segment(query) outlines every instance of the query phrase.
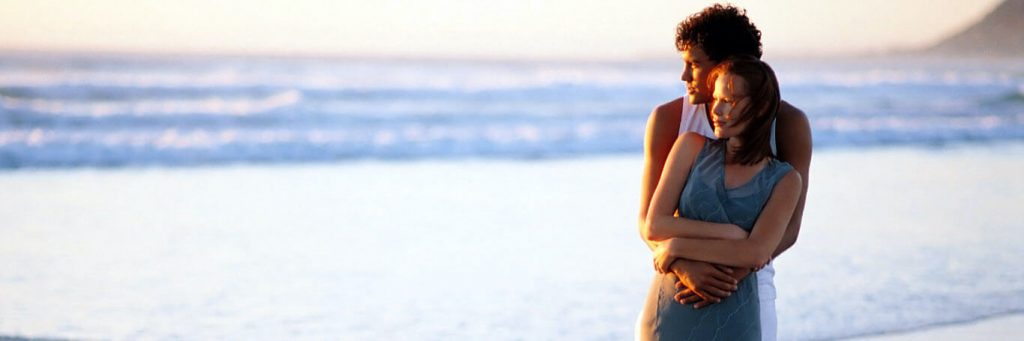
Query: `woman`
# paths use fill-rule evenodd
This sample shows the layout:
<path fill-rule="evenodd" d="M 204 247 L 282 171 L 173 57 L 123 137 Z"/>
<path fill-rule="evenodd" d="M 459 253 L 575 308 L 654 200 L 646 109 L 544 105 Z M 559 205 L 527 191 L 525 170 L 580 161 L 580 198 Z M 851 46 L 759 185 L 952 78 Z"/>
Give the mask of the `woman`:
<path fill-rule="evenodd" d="M 644 307 L 639 334 L 643 339 L 684 340 L 760 340 L 759 309 L 755 273 L 737 283 L 737 290 L 722 301 L 701 309 L 678 303 L 675 298 L 677 278 L 668 269 L 675 259 L 684 258 L 743 268 L 758 268 L 766 264 L 780 241 L 799 198 L 801 189 L 801 176 L 788 164 L 773 158 L 770 147 L 771 126 L 780 104 L 778 84 L 771 67 L 757 59 L 743 57 L 724 61 L 711 72 L 709 81 L 714 84 L 712 115 L 716 142 L 691 132 L 681 136 L 674 145 L 652 199 L 646 222 L 645 238 L 658 243 L 655 253 L 655 266 L 658 271 Z M 686 224 L 683 219 L 701 220 L 711 224 Z"/>

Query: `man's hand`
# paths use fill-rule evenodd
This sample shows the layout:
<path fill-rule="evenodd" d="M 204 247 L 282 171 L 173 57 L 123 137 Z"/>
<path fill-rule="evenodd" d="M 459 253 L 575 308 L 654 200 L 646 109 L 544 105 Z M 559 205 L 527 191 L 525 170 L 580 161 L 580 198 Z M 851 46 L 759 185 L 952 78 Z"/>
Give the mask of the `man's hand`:
<path fill-rule="evenodd" d="M 675 296 L 676 300 L 683 304 L 696 303 L 694 308 L 699 308 L 710 304 L 717 303 L 731 294 L 737 287 L 738 279 L 732 275 L 737 271 L 727 266 L 717 266 L 709 263 L 684 259 L 678 259 L 671 264 L 671 271 L 680 279 L 675 286 L 683 290 Z"/>
<path fill-rule="evenodd" d="M 655 271 L 659 273 L 666 274 L 672 272 L 671 266 L 677 258 L 671 254 L 672 239 L 670 239 L 661 243 L 653 250 L 653 263 Z"/>
<path fill-rule="evenodd" d="M 771 263 L 772 259 L 772 257 L 768 257 L 770 258 L 764 263 L 750 270 L 753 272 L 755 272 L 759 271 Z"/>

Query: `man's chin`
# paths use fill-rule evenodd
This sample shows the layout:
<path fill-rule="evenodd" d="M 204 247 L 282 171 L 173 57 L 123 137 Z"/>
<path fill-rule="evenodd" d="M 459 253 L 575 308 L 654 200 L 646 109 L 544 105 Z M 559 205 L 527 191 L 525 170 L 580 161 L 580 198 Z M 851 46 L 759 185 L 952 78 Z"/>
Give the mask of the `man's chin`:
<path fill-rule="evenodd" d="M 696 96 L 692 94 L 687 94 L 687 100 L 688 100 L 690 104 L 696 105 L 705 104 L 709 102 L 710 101 L 706 98 L 702 96 Z"/>

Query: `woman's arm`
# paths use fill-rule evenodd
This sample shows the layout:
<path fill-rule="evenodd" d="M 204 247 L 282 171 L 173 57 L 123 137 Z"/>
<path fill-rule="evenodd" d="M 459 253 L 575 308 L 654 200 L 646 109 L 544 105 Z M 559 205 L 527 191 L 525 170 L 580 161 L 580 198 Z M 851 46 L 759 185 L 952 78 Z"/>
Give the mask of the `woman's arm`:
<path fill-rule="evenodd" d="M 707 139 L 695 133 L 685 133 L 674 144 L 666 160 L 666 164 L 652 198 L 645 224 L 643 235 L 646 240 L 656 242 L 679 237 L 706 239 L 742 239 L 747 237 L 747 232 L 734 225 L 705 222 L 675 216 L 679 199 L 694 161 Z"/>
<path fill-rule="evenodd" d="M 658 268 L 663 271 L 668 271 L 668 264 L 675 258 L 686 258 L 738 267 L 751 268 L 759 267 L 768 262 L 783 236 L 801 194 L 802 182 L 798 172 L 791 171 L 779 181 L 767 203 L 759 215 L 754 227 L 748 238 L 740 240 L 711 240 L 687 238 L 673 238 L 660 247 L 656 259 Z"/>
<path fill-rule="evenodd" d="M 647 238 L 647 217 L 652 197 L 662 175 L 669 154 L 679 137 L 679 129 L 684 107 L 688 104 L 686 97 L 681 97 L 658 106 L 651 112 L 647 122 L 644 144 L 644 157 L 640 203 L 637 225 L 641 238 L 653 252 L 661 243 Z M 702 300 L 701 305 L 711 304 L 727 297 L 729 292 L 735 290 L 735 283 L 744 276 L 745 272 L 734 270 L 731 275 L 721 267 L 698 261 L 679 259 L 670 266 L 682 284 L 688 288 L 688 292 L 695 295 L 687 297 L 689 303 L 696 303 L 698 299 Z M 690 223 L 700 223 L 684 218 L 678 218 Z M 734 280 L 728 280 L 730 275 L 739 276 Z"/>
<path fill-rule="evenodd" d="M 648 118 L 644 143 L 644 161 L 641 188 L 641 194 L 638 218 L 638 228 L 643 241 L 653 250 L 665 239 L 675 237 L 710 238 L 723 237 L 721 228 L 723 224 L 710 223 L 674 216 L 677 220 L 672 224 L 679 224 L 678 228 L 670 228 L 662 235 L 650 235 L 648 231 L 647 218 L 654 193 L 663 175 L 672 150 L 675 145 L 681 139 L 678 132 L 681 118 L 680 114 L 687 99 L 681 97 L 670 102 L 660 105 L 653 110 Z M 733 230 L 724 237 L 730 237 L 736 239 L 746 238 L 747 234 L 737 226 L 729 224 L 724 224 Z M 688 173 L 688 168 L 683 174 L 683 184 Z M 696 145 L 703 146 L 703 141 Z"/>

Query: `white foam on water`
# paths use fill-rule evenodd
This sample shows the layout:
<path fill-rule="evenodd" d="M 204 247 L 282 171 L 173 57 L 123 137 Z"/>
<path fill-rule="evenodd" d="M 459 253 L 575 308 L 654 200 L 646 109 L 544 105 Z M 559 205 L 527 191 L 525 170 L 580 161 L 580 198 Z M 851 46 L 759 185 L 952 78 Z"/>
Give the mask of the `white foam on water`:
<path fill-rule="evenodd" d="M 151 60 L 141 57 L 77 59 L 72 56 L 35 60 L 0 59 L 0 168 L 158 165 L 177 166 L 209 163 L 326 161 L 368 159 L 528 158 L 610 154 L 640 151 L 647 118 L 653 107 L 681 95 L 677 65 L 653 63 L 521 63 L 347 60 L 235 60 L 227 59 Z M 1024 102 L 1019 100 L 1024 82 L 1024 64 L 1008 62 L 1000 64 L 916 62 L 908 60 L 773 62 L 782 81 L 783 98 L 803 110 L 810 119 L 816 148 L 915 145 L 947 145 L 1024 139 Z M 279 138 L 259 138 L 273 130 Z"/>
<path fill-rule="evenodd" d="M 243 116 L 275 110 L 296 104 L 302 99 L 301 93 L 295 90 L 287 90 L 261 98 L 221 98 L 146 100 L 133 100 L 111 101 L 104 100 L 90 101 L 78 101 L 0 97 L 0 103 L 4 110 L 25 110 L 37 113 L 61 116 L 78 116 L 100 118 L 114 116 L 183 115 L 214 115 Z"/>

